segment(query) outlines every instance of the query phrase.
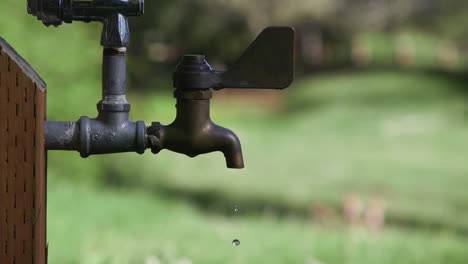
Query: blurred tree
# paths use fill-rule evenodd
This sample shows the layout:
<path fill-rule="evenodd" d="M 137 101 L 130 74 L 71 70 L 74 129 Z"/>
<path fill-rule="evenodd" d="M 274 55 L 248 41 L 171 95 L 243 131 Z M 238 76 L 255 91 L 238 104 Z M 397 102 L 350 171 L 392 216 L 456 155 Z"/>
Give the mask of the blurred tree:
<path fill-rule="evenodd" d="M 149 87 L 162 80 L 164 85 L 169 85 L 170 74 L 182 53 L 202 53 L 207 55 L 210 63 L 219 64 L 235 60 L 254 37 L 265 27 L 271 25 L 292 25 L 297 27 L 301 49 L 301 57 L 304 64 L 316 67 L 331 65 L 351 64 L 353 57 L 353 51 L 360 50 L 368 44 L 357 40 L 360 33 L 371 32 L 396 35 L 401 30 L 419 31 L 442 38 L 443 44 L 452 39 L 468 46 L 468 42 L 463 30 L 468 24 L 468 2 L 455 0 L 292 0 L 287 2 L 278 0 L 159 0 L 146 2 L 146 15 L 134 21 L 131 65 L 131 79 L 137 87 Z M 156 71 L 168 77 L 158 78 L 153 74 Z M 356 47 L 355 43 L 362 43 L 363 47 Z"/>

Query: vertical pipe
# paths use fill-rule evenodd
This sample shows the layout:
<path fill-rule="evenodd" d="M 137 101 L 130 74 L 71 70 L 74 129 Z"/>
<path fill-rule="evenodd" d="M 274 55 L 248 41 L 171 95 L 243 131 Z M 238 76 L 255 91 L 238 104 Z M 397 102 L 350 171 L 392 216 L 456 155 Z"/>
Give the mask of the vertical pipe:
<path fill-rule="evenodd" d="M 103 53 L 103 64 L 102 68 L 103 88 L 103 100 L 108 96 L 118 96 L 126 94 L 126 47 L 116 48 L 111 48 L 105 47 Z"/>

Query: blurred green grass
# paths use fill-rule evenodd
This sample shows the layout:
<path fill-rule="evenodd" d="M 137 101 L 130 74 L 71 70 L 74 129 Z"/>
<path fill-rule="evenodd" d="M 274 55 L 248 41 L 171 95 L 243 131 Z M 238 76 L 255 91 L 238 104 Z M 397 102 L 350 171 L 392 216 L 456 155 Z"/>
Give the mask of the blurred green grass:
<path fill-rule="evenodd" d="M 195 159 L 164 151 L 157 156 L 117 155 L 108 160 L 107 166 L 113 176 L 126 184 L 143 186 L 142 188 L 167 189 L 222 197 L 228 201 L 245 201 L 246 207 L 252 200 L 274 205 L 279 204 L 286 207 L 306 210 L 318 203 L 326 203 L 340 208 L 344 196 L 357 193 L 365 199 L 382 195 L 388 204 L 389 219 L 399 223 L 468 231 L 468 213 L 464 186 L 468 183 L 465 153 L 468 148 L 466 113 L 466 95 L 460 82 L 443 77 L 415 73 L 375 72 L 362 74 L 345 73 L 321 76 L 298 84 L 288 96 L 289 110 L 282 114 L 267 115 L 254 108 L 248 115 L 248 107 L 217 105 L 214 99 L 213 119 L 237 132 L 243 144 L 247 168 L 243 170 L 226 170 L 224 159 L 220 153 L 201 156 Z M 155 115 L 149 115 L 144 119 L 149 120 L 155 116 L 165 118 L 155 107 Z"/>
<path fill-rule="evenodd" d="M 209 264 L 230 263 L 308 263 L 391 264 L 395 263 L 414 264 L 426 263 L 431 264 L 447 263 L 456 264 L 465 264 L 468 257 L 466 250 L 467 240 L 442 232 L 418 232 L 391 228 L 379 233 L 373 233 L 361 228 L 330 228 L 292 218 L 278 219 L 264 216 L 230 217 L 206 214 L 178 201 L 168 200 L 157 195 L 132 191 L 111 191 L 74 184 L 52 184 L 49 190 L 49 263 L 78 264 L 100 264 L 205 263 Z M 236 238 L 240 239 L 241 243 L 239 247 L 232 246 L 231 241 Z"/>

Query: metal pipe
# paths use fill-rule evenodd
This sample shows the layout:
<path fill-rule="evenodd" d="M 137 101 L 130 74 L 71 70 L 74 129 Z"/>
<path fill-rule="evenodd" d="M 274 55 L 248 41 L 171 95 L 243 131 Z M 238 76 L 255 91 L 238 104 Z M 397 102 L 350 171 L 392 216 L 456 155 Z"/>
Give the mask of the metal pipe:
<path fill-rule="evenodd" d="M 130 105 L 126 99 L 126 47 L 119 48 L 104 48 L 103 54 L 102 79 L 102 99 L 98 104 L 98 116 L 95 120 L 84 116 L 77 122 L 46 122 L 46 146 L 48 150 L 78 150 L 83 158 L 95 154 L 102 154 L 124 152 L 134 152 L 143 153 L 146 148 L 146 127 L 143 121 L 133 122 L 129 120 Z"/>
<path fill-rule="evenodd" d="M 45 146 L 47 150 L 76 150 L 79 143 L 78 131 L 79 129 L 76 122 L 55 122 L 47 121 L 45 124 Z"/>
<path fill-rule="evenodd" d="M 53 25 L 57 26 L 63 23 L 71 23 L 74 21 L 83 21 L 87 22 L 94 21 L 103 21 L 108 17 L 117 14 L 121 14 L 125 16 L 141 16 L 144 12 L 144 0 L 28 0 L 28 13 L 34 15 L 46 25 Z"/>
<path fill-rule="evenodd" d="M 99 18 L 100 17 L 106 17 L 113 14 L 118 13 L 124 14 L 126 16 L 139 16 L 143 15 L 144 9 L 144 1 L 142 0 L 73 0 L 64 0 L 62 6 L 63 9 L 68 11 L 68 19 L 78 20 Z"/>
<path fill-rule="evenodd" d="M 103 99 L 109 95 L 115 96 L 116 95 L 126 95 L 126 62 L 127 58 L 126 53 L 126 47 L 114 48 L 110 48 L 106 47 L 103 51 L 102 81 L 103 87 Z"/>

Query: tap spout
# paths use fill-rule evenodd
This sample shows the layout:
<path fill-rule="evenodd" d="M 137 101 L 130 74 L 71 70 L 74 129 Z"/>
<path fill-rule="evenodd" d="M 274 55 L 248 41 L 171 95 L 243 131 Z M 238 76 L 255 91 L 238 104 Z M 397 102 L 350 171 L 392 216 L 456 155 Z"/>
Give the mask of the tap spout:
<path fill-rule="evenodd" d="M 159 123 L 155 123 L 148 129 L 149 143 L 152 147 L 153 153 L 158 153 L 161 149 L 166 149 L 192 157 L 195 157 L 199 155 L 217 151 L 223 152 L 226 160 L 226 164 L 228 168 L 244 168 L 244 165 L 240 141 L 234 132 L 230 130 L 213 123 L 210 117 L 210 99 L 188 99 L 179 97 L 177 100 L 177 114 L 174 122 L 169 125 L 165 126 Z M 204 92 L 208 93 L 211 99 L 211 91 Z"/>

